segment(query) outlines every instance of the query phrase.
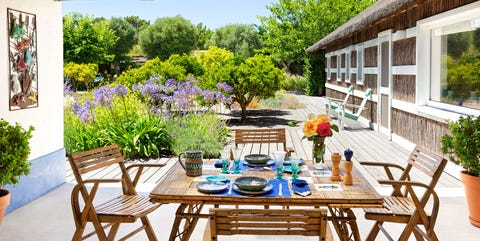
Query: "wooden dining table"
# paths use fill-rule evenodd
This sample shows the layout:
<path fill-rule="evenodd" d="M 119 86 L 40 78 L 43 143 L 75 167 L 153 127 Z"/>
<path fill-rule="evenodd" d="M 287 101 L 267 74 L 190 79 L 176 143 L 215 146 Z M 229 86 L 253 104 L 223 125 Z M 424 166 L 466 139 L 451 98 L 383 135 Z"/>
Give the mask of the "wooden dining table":
<path fill-rule="evenodd" d="M 246 205 L 291 207 L 328 208 L 328 222 L 332 224 L 340 240 L 350 240 L 361 241 L 356 221 L 352 208 L 369 208 L 382 207 L 383 199 L 367 180 L 355 166 L 352 171 L 353 185 L 344 185 L 342 181 L 331 181 L 331 162 L 327 161 L 323 170 L 315 170 L 310 162 L 306 161 L 298 178 L 307 180 L 311 194 L 307 196 L 298 195 L 293 192 L 291 180 L 291 174 L 285 173 L 283 178 L 287 180 L 287 195 L 266 196 L 260 195 L 232 195 L 231 191 L 226 195 L 218 195 L 201 192 L 197 189 L 197 184 L 205 181 L 205 177 L 220 174 L 220 168 L 214 168 L 215 159 L 205 159 L 201 177 L 188 177 L 179 162 L 175 163 L 158 184 L 150 193 L 151 202 L 166 204 L 180 204 L 176 212 L 169 240 L 175 240 L 188 241 L 197 223 L 200 218 L 209 218 L 209 214 L 200 212 L 205 205 L 212 205 L 216 207 L 224 205 L 231 205 L 235 207 Z M 233 182 L 237 177 L 252 176 L 262 177 L 269 180 L 274 179 L 276 172 L 265 168 L 247 168 L 240 174 L 221 174 Z"/>

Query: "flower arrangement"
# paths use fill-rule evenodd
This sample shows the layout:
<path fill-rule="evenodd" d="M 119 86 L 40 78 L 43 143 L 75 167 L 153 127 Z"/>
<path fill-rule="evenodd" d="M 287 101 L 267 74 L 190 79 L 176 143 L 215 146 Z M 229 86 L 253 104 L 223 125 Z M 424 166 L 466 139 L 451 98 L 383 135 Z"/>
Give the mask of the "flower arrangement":
<path fill-rule="evenodd" d="M 323 169 L 324 158 L 325 150 L 325 145 L 324 141 L 326 137 L 332 136 L 333 134 L 332 130 L 338 132 L 338 126 L 330 123 L 331 119 L 325 114 L 320 114 L 316 116 L 313 114 L 309 114 L 308 119 L 304 124 L 303 130 L 304 134 L 303 138 L 307 138 L 308 140 L 313 141 L 312 154 L 312 161 L 315 169 Z"/>
<path fill-rule="evenodd" d="M 332 129 L 333 130 L 337 132 L 339 131 L 338 126 L 330 123 L 331 119 L 325 114 L 320 114 L 316 116 L 313 114 L 309 114 L 308 119 L 304 124 L 303 130 L 304 134 L 304 138 L 308 138 L 308 140 L 313 140 L 315 136 L 316 137 L 328 137 L 333 135 Z"/>

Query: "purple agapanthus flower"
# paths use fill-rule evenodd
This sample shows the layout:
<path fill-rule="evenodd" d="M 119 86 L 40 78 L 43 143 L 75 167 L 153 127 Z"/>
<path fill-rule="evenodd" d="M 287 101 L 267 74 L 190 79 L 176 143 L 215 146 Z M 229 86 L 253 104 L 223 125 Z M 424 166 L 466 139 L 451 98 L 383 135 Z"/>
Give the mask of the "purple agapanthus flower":
<path fill-rule="evenodd" d="M 93 91 L 93 95 L 95 103 L 105 107 L 110 107 L 112 103 L 113 99 L 113 91 L 107 86 L 103 86 Z"/>
<path fill-rule="evenodd" d="M 72 86 L 69 81 L 65 81 L 64 86 L 64 95 L 71 95 L 73 93 Z"/>
<path fill-rule="evenodd" d="M 121 85 L 119 85 L 117 86 L 112 89 L 113 93 L 120 97 L 123 97 L 128 94 L 128 90 L 125 86 Z"/>
<path fill-rule="evenodd" d="M 225 93 L 230 94 L 234 91 L 233 87 L 224 82 L 220 82 L 216 84 L 217 89 L 223 90 Z"/>
<path fill-rule="evenodd" d="M 74 104 L 73 108 L 72 110 L 83 123 L 87 123 L 90 120 L 94 120 L 93 112 L 91 111 L 95 108 L 95 104 L 92 102 L 87 100 L 83 105 L 78 104 Z"/>

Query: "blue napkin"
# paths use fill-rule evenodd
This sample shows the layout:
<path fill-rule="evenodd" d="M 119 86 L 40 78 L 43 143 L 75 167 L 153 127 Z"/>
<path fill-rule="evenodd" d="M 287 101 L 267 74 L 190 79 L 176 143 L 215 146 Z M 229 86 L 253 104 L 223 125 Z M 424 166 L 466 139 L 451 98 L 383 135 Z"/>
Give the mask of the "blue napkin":
<path fill-rule="evenodd" d="M 308 184 L 305 180 L 299 179 L 292 181 L 292 188 L 294 193 L 303 196 L 307 196 L 311 194 L 311 192 Z"/>

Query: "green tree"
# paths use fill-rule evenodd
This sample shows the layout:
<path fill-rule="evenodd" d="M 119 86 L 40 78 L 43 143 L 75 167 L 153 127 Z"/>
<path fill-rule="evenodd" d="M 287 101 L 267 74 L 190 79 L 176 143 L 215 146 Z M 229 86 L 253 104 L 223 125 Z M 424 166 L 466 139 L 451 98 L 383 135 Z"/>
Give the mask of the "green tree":
<path fill-rule="evenodd" d="M 306 55 L 304 50 L 351 18 L 377 0 L 280 0 L 266 7 L 271 12 L 270 16 L 259 17 L 265 31 L 263 35 L 266 52 L 271 53 L 278 62 L 289 71 L 292 72 L 292 64 L 297 63 L 303 64 Z"/>
<path fill-rule="evenodd" d="M 135 30 L 130 23 L 125 20 L 121 18 L 111 18 L 109 23 L 109 27 L 113 30 L 115 34 L 118 38 L 118 40 L 114 46 L 111 53 L 114 54 L 114 64 L 115 74 L 118 75 L 120 74 L 120 61 L 128 60 L 129 58 L 127 55 L 130 51 L 135 43 L 134 40 Z"/>
<path fill-rule="evenodd" d="M 199 76 L 203 76 L 204 74 L 204 70 L 197 57 L 196 57 L 192 55 L 182 54 L 183 55 L 176 54 L 172 54 L 166 62 L 169 62 L 176 66 L 181 66 L 185 69 L 187 77 L 188 76 L 196 77 Z"/>
<path fill-rule="evenodd" d="M 139 36 L 140 32 L 147 28 L 150 24 L 150 21 L 149 21 L 142 19 L 138 16 L 128 16 L 123 18 L 134 28 L 135 32 L 134 38 L 134 42 L 137 44 L 139 40 Z"/>
<path fill-rule="evenodd" d="M 217 29 L 206 43 L 206 47 L 211 46 L 217 46 L 228 50 L 234 53 L 235 55 L 245 59 L 254 55 L 256 50 L 262 49 L 262 44 L 259 33 L 255 27 L 251 23 L 250 25 L 244 24 L 232 24 Z"/>
<path fill-rule="evenodd" d="M 115 55 L 110 52 L 118 39 L 113 30 L 109 28 L 109 24 L 108 21 L 93 18 L 88 15 L 83 16 L 82 14 L 73 12 L 68 14 L 63 17 L 63 29 L 64 51 L 64 63 L 72 62 L 81 64 L 82 63 L 101 63 L 112 62 Z"/>
<path fill-rule="evenodd" d="M 198 77 L 200 81 L 199 84 L 202 88 L 207 89 L 215 89 L 218 82 L 232 82 L 234 79 L 234 72 L 236 67 L 235 62 L 235 57 L 233 53 L 225 49 L 214 46 L 210 46 L 207 51 L 203 51 L 199 54 L 198 58 L 201 65 L 204 71 L 204 76 Z"/>
<path fill-rule="evenodd" d="M 73 62 L 70 62 L 64 65 L 64 78 L 69 79 L 73 89 L 76 91 L 80 88 L 90 89 L 92 83 L 98 71 L 98 65 L 93 63 L 85 64 L 77 64 Z"/>
<path fill-rule="evenodd" d="M 284 72 L 276 67 L 270 56 L 258 54 L 245 60 L 245 62 L 240 64 L 237 69 L 235 79 L 231 82 L 226 82 L 234 88 L 233 96 L 234 94 L 234 100 L 240 105 L 241 111 L 241 118 L 242 122 L 245 122 L 247 116 L 246 109 L 249 103 L 255 98 L 266 98 L 274 96 L 275 92 L 280 89 L 281 83 L 284 77 Z"/>
<path fill-rule="evenodd" d="M 188 53 L 196 48 L 197 44 L 197 29 L 191 22 L 178 15 L 175 17 L 158 18 L 154 23 L 140 33 L 139 43 L 142 49 L 147 55 L 148 58 L 158 57 L 162 60 L 166 60 L 172 54 L 177 54 Z"/>
<path fill-rule="evenodd" d="M 206 42 L 209 40 L 213 33 L 213 31 L 201 23 L 200 23 L 196 25 L 198 35 L 197 40 L 197 45 L 199 49 L 206 49 L 209 47 L 206 47 Z"/>

